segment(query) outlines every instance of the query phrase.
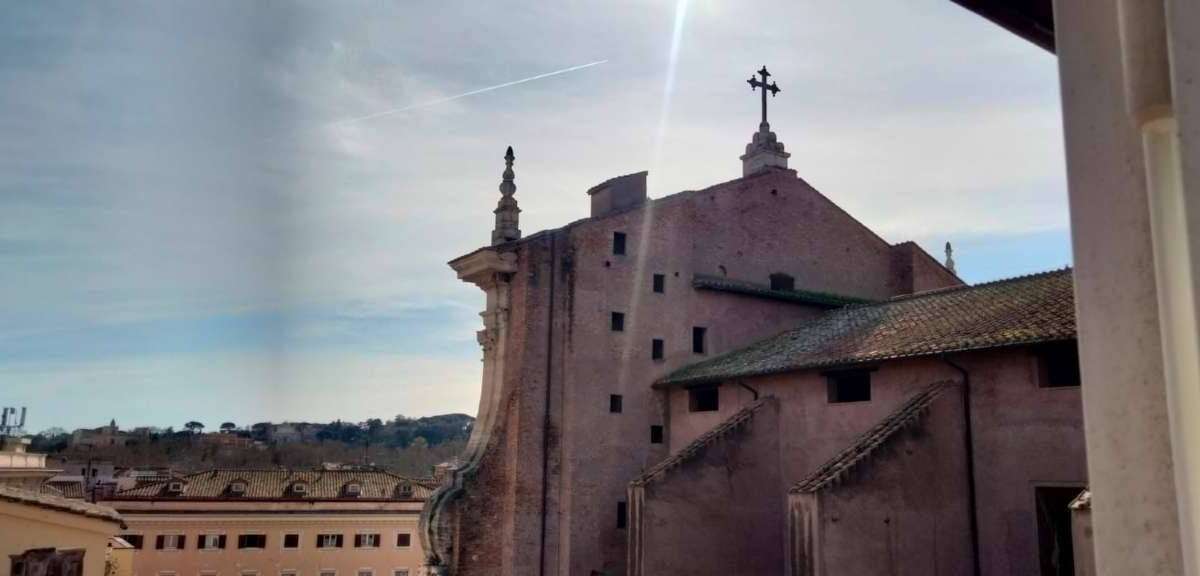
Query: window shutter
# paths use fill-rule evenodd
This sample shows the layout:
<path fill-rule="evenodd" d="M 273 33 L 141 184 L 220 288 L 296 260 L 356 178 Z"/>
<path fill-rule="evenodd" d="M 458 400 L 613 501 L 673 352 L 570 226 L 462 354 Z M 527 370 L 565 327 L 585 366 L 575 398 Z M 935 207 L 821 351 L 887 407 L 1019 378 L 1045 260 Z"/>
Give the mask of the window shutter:
<path fill-rule="evenodd" d="M 165 540 L 165 536 L 161 534 L 156 536 L 156 541 L 155 548 L 159 550 L 164 549 Z"/>
<path fill-rule="evenodd" d="M 337 536 L 336 534 L 336 547 L 341 548 L 343 545 L 343 541 L 344 537 L 342 534 L 338 534 Z"/>
<path fill-rule="evenodd" d="M 226 548 L 226 535 L 222 534 L 218 536 L 217 548 L 221 549 Z"/>
<path fill-rule="evenodd" d="M 186 549 L 186 535 L 178 535 L 178 539 L 177 544 L 178 549 L 182 550 Z"/>
<path fill-rule="evenodd" d="M 354 542 L 354 546 L 357 547 L 362 547 L 363 535 L 361 534 L 356 534 L 355 537 Z"/>

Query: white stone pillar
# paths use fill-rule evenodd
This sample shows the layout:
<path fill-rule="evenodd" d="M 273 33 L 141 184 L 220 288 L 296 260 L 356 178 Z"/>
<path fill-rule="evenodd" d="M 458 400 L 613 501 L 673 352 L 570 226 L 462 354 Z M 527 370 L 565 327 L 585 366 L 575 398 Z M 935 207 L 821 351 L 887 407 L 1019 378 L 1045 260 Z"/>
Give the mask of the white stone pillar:
<path fill-rule="evenodd" d="M 1079 340 L 1084 385 L 1082 391 L 1087 444 L 1097 574 L 1112 576 L 1182 574 L 1183 565 L 1162 344 L 1151 219 L 1140 129 L 1129 114 L 1117 0 L 1055 0 L 1056 49 L 1059 60 L 1072 227 Z"/>

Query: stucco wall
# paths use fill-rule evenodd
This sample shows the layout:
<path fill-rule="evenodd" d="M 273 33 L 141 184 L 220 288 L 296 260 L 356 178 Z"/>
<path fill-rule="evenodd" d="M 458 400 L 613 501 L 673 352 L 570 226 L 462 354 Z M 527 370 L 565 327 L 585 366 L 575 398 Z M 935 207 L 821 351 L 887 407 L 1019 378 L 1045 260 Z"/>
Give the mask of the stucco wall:
<path fill-rule="evenodd" d="M 807 533 L 798 527 L 791 530 L 793 537 L 808 538 L 813 542 L 796 542 L 792 550 L 812 550 L 815 559 L 798 558 L 794 564 L 803 568 L 792 576 L 856 574 L 879 574 L 921 576 L 932 574 L 970 574 L 972 564 L 965 448 L 961 431 L 962 413 L 961 388 L 954 387 L 940 394 L 918 424 L 900 431 L 838 483 L 815 494 L 791 496 L 792 507 L 802 506 L 804 515 L 815 515 L 815 531 Z"/>
<path fill-rule="evenodd" d="M 11 568 L 9 557 L 35 548 L 84 549 L 84 576 L 104 576 L 105 561 L 108 539 L 119 531 L 119 524 L 60 511 L 9 502 L 0 502 L 0 576 L 9 576 Z"/>
<path fill-rule="evenodd" d="M 953 355 L 952 359 L 969 371 L 970 379 L 982 573 L 988 575 L 1018 575 L 1038 572 L 1038 550 L 1034 492 L 1036 486 L 1083 486 L 1087 480 L 1080 388 L 1039 388 L 1037 359 L 1029 347 Z M 961 379 L 960 374 L 936 358 L 883 362 L 872 375 L 871 401 L 830 405 L 824 376 L 814 371 L 745 379 L 746 384 L 781 400 L 780 440 L 782 469 L 786 483 L 800 480 L 849 445 L 859 435 L 896 409 L 904 400 L 935 381 Z M 687 390 L 675 389 L 670 392 L 670 447 L 674 452 L 751 401 L 751 392 L 729 383 L 720 386 L 720 411 L 689 413 Z M 948 438 L 963 435 L 963 422 L 946 422 Z M 948 468 L 946 474 L 964 475 L 963 468 Z"/>
<path fill-rule="evenodd" d="M 708 446 L 695 457 L 642 487 L 633 488 L 631 493 L 636 502 L 630 521 L 638 552 L 632 574 L 639 576 L 758 574 L 780 574 L 783 568 L 784 518 L 785 491 L 779 470 L 779 406 L 777 401 L 768 399 L 749 422 Z"/>

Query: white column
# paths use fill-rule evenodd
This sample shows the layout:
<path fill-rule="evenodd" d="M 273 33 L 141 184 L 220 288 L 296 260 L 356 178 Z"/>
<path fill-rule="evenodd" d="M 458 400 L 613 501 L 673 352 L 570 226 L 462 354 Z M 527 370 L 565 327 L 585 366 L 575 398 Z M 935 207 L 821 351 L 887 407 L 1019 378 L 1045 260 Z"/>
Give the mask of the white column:
<path fill-rule="evenodd" d="M 1128 112 L 1117 0 L 1055 0 L 1056 44 L 1060 70 L 1076 282 L 1077 316 L 1084 386 L 1082 390 L 1092 502 L 1097 573 L 1112 576 L 1181 574 L 1183 568 L 1161 333 L 1152 228 L 1141 134 Z"/>

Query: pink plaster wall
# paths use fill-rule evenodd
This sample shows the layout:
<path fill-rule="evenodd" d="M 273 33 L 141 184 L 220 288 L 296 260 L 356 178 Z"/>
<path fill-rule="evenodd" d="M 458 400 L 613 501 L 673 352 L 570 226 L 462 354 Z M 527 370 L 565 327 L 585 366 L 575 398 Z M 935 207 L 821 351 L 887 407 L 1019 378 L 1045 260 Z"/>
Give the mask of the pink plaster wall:
<path fill-rule="evenodd" d="M 1038 558 L 1034 486 L 1084 486 L 1087 478 L 1079 388 L 1038 388 L 1037 360 L 1029 347 L 956 354 L 952 359 L 970 372 L 981 562 L 984 575 L 1018 575 L 1038 572 Z M 746 379 L 745 383 L 766 394 L 778 397 L 781 403 L 780 443 L 782 475 L 788 484 L 801 480 L 922 388 L 938 380 L 958 380 L 960 375 L 935 357 L 883 362 L 872 375 L 872 400 L 864 403 L 828 404 L 825 379 L 816 370 Z M 720 412 L 688 413 L 687 390 L 675 389 L 670 392 L 670 450 L 678 450 L 752 400 L 750 392 L 728 383 L 721 386 Z M 951 439 L 963 435 L 963 422 L 937 420 L 930 434 Z M 963 475 L 962 467 L 946 466 L 945 474 Z"/>
<path fill-rule="evenodd" d="M 663 477 L 631 491 L 638 504 L 631 518 L 637 556 L 629 574 L 640 576 L 759 574 L 778 574 L 783 563 L 785 488 L 780 475 L 779 458 L 779 403 L 769 398 L 751 420 L 725 438 L 715 442 L 694 458 L 671 470 Z"/>
<path fill-rule="evenodd" d="M 951 388 L 936 398 L 920 424 L 899 432 L 864 463 L 854 469 L 835 486 L 812 495 L 792 496 L 792 504 L 806 507 L 805 514 L 815 515 L 815 533 L 809 535 L 815 545 L 799 545 L 793 549 L 813 551 L 815 558 L 796 558 L 794 576 L 823 576 L 847 574 L 884 574 L 900 576 L 923 576 L 933 574 L 970 575 L 972 560 L 968 507 L 965 449 L 961 429 L 962 416 L 961 389 Z"/>

